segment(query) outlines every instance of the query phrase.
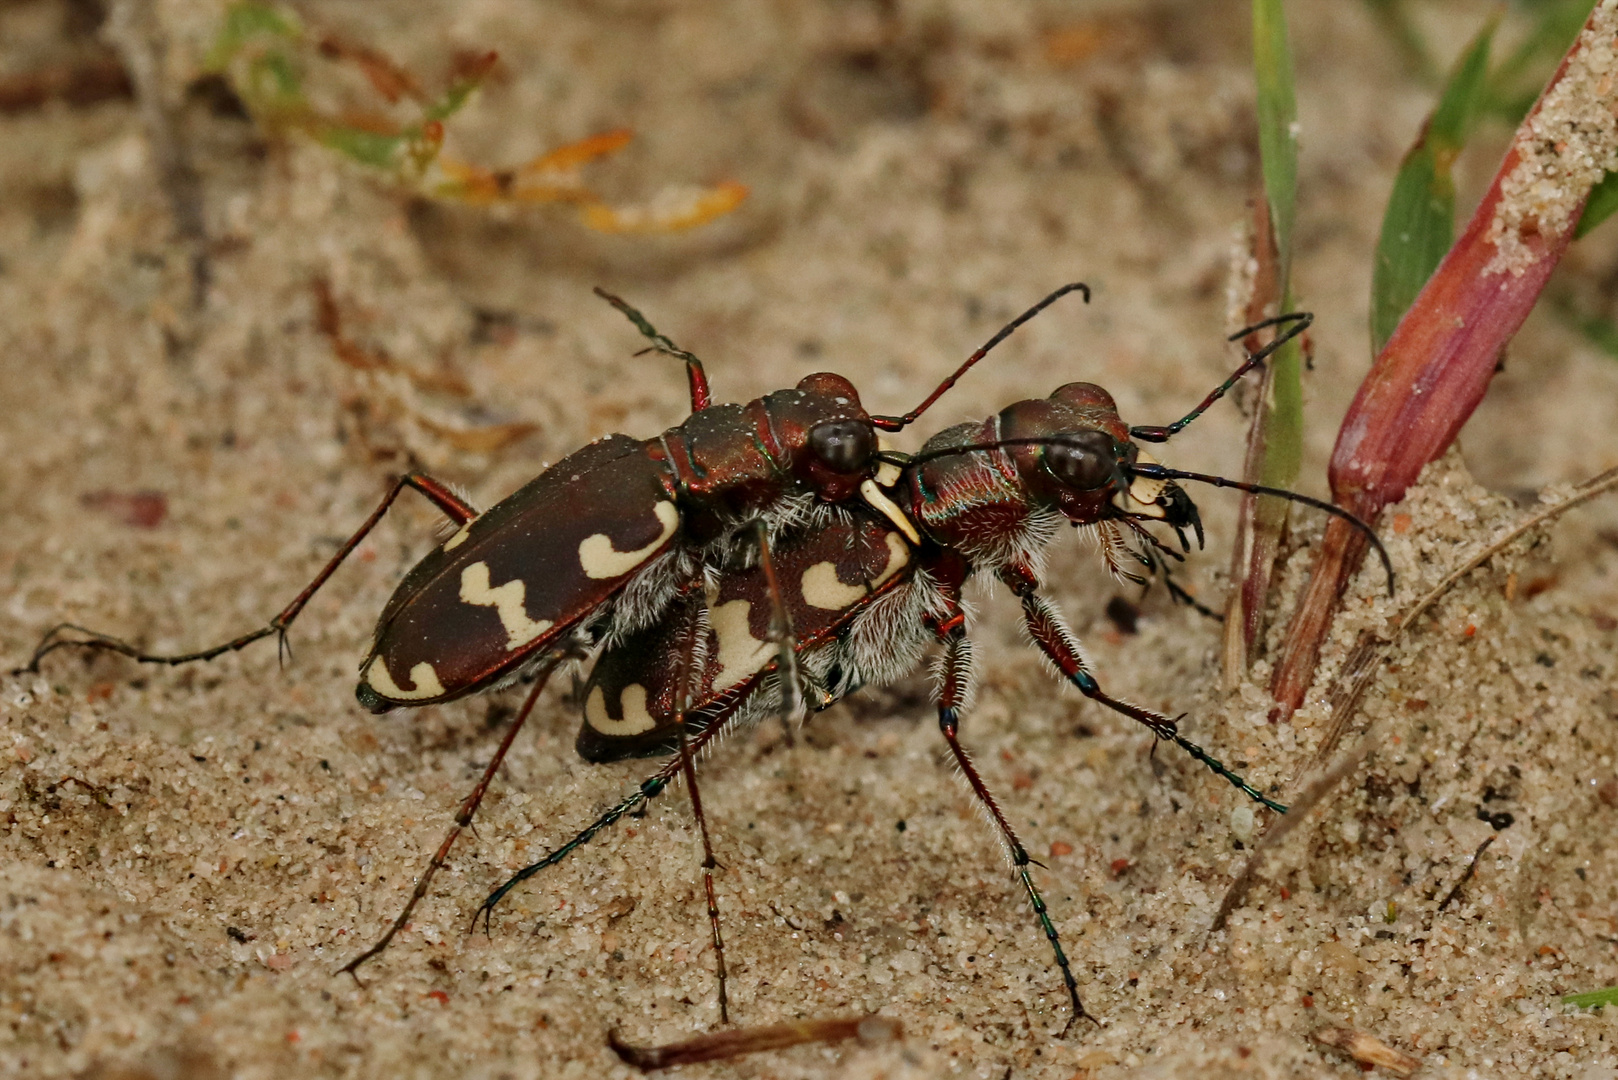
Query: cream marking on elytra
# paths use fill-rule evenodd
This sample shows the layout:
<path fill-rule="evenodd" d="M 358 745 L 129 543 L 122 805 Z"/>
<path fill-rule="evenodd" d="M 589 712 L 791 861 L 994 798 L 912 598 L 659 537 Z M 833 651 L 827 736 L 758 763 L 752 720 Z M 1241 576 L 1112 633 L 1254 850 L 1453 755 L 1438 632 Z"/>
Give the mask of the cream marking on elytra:
<path fill-rule="evenodd" d="M 537 638 L 555 624 L 550 620 L 533 620 L 528 616 L 525 606 L 526 584 L 520 579 L 514 579 L 496 588 L 491 587 L 490 572 L 486 562 L 478 562 L 465 567 L 461 579 L 460 598 L 470 605 L 494 607 L 508 635 L 507 650 L 515 650 Z"/>
<path fill-rule="evenodd" d="M 654 512 L 662 527 L 660 535 L 647 546 L 628 552 L 619 552 L 614 548 L 611 538 L 604 534 L 595 534 L 581 541 L 579 548 L 579 560 L 587 576 L 597 580 L 617 577 L 635 570 L 673 535 L 680 522 L 679 511 L 673 502 L 659 501 L 654 504 Z"/>
<path fill-rule="evenodd" d="M 867 479 L 860 484 L 859 491 L 867 503 L 889 520 L 913 543 L 919 545 L 922 541 L 914 525 L 873 480 Z"/>
<path fill-rule="evenodd" d="M 653 729 L 657 723 L 646 707 L 647 693 L 645 687 L 639 684 L 631 684 L 620 690 L 619 699 L 623 719 L 614 719 L 607 713 L 604 692 L 601 687 L 594 687 L 586 701 L 585 714 L 587 723 L 597 731 L 609 736 L 631 736 Z"/>
<path fill-rule="evenodd" d="M 1136 477 L 1126 492 L 1121 492 L 1114 496 L 1114 504 L 1120 509 L 1135 515 L 1160 519 L 1166 517 L 1166 511 L 1157 501 L 1168 481 L 1158 478 Z M 1143 464 L 1160 464 L 1145 451 L 1138 451 L 1136 461 Z"/>
<path fill-rule="evenodd" d="M 432 665 L 425 661 L 419 662 L 411 669 L 410 678 L 413 689 L 406 690 L 395 684 L 388 670 L 384 659 L 378 657 L 373 660 L 364 678 L 374 690 L 385 699 L 404 701 L 430 698 L 442 696 L 445 691 Z"/>
<path fill-rule="evenodd" d="M 824 610 L 843 610 L 862 600 L 904 567 L 909 562 L 909 547 L 898 533 L 890 532 L 885 535 L 889 559 L 883 570 L 872 580 L 852 585 L 844 583 L 838 578 L 835 563 L 824 562 L 811 567 L 804 572 L 801 582 L 802 595 L 809 605 Z"/>
<path fill-rule="evenodd" d="M 445 552 L 451 551 L 465 542 L 476 519 L 474 518 L 466 523 L 443 543 L 441 550 Z"/>
<path fill-rule="evenodd" d="M 803 573 L 801 583 L 802 596 L 808 605 L 824 610 L 841 610 L 849 607 L 861 600 L 869 594 L 870 588 L 866 582 L 851 585 L 843 582 L 838 578 L 836 565 L 829 561 L 813 565 Z"/>
<path fill-rule="evenodd" d="M 736 599 L 709 609 L 712 628 L 718 640 L 717 669 L 712 689 L 717 692 L 736 686 L 758 672 L 777 656 L 778 648 L 774 643 L 757 639 L 752 635 L 749 619 L 751 601 Z"/>

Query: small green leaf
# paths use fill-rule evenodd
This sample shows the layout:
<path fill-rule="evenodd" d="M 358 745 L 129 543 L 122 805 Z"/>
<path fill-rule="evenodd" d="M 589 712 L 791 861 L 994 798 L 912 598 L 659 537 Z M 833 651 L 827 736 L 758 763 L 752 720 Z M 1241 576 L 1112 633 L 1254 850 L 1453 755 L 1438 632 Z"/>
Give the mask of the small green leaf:
<path fill-rule="evenodd" d="M 1465 142 L 1484 97 L 1489 51 L 1498 19 L 1490 19 L 1455 65 L 1424 130 L 1407 154 L 1395 179 L 1386 210 L 1373 267 L 1371 318 L 1372 353 L 1377 355 L 1454 241 L 1454 192 L 1452 164 Z"/>
<path fill-rule="evenodd" d="M 211 72 L 223 71 L 251 40 L 260 37 L 273 37 L 294 43 L 301 37 L 302 31 L 295 17 L 274 5 L 253 0 L 247 0 L 232 5 L 227 12 L 220 32 L 203 63 L 204 69 Z"/>
<path fill-rule="evenodd" d="M 251 109 L 278 112 L 300 107 L 304 104 L 301 69 L 291 57 L 281 52 L 271 52 L 253 60 L 249 67 L 241 89 Z"/>
<path fill-rule="evenodd" d="M 1253 0 L 1254 63 L 1257 87 L 1257 116 L 1263 180 L 1271 211 L 1279 260 L 1279 277 L 1283 293 L 1287 291 L 1295 214 L 1297 171 L 1297 125 L 1293 67 L 1282 0 Z"/>
<path fill-rule="evenodd" d="M 1586 993 L 1568 995 L 1562 998 L 1562 1004 L 1571 1005 L 1581 1008 L 1590 1009 L 1608 1005 L 1618 1006 L 1618 985 Z"/>
<path fill-rule="evenodd" d="M 482 77 L 460 80 L 453 84 L 439 100 L 429 105 L 423 112 L 424 121 L 443 121 L 458 112 L 467 103 L 473 92 L 481 85 Z"/>
<path fill-rule="evenodd" d="M 412 137 L 412 133 L 386 134 L 348 127 L 331 126 L 319 132 L 316 136 L 319 142 L 364 165 L 386 170 L 398 168 L 401 149 Z"/>
<path fill-rule="evenodd" d="M 1618 174 L 1608 172 L 1591 191 L 1580 219 L 1575 229 L 1575 238 L 1582 238 L 1618 210 Z"/>

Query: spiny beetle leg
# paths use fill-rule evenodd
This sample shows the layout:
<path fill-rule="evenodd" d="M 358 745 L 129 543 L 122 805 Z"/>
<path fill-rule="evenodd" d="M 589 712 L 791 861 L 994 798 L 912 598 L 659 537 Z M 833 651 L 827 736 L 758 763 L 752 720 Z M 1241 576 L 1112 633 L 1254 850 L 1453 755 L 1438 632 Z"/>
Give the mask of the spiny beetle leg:
<path fill-rule="evenodd" d="M 113 651 L 142 663 L 176 665 L 212 659 L 227 652 L 235 651 L 273 634 L 280 639 L 284 657 L 286 646 L 286 631 L 308 602 L 378 523 L 402 491 L 408 487 L 420 492 L 457 525 L 463 525 L 477 516 L 476 511 L 438 481 L 419 472 L 413 471 L 399 476 L 379 505 L 295 599 L 265 626 L 208 649 L 190 653 L 169 655 L 149 654 L 117 638 L 65 623 L 53 628 L 41 640 L 23 672 L 35 673 L 45 656 L 61 648 L 76 647 Z M 57 638 L 65 629 L 90 635 L 87 639 Z"/>
<path fill-rule="evenodd" d="M 1094 1020 L 1083 1007 L 1075 978 L 1044 900 L 1034 884 L 1028 867 L 1033 861 L 958 739 L 959 711 L 968 694 L 971 681 L 971 648 L 961 619 L 950 617 L 941 621 L 939 636 L 945 651 L 941 664 L 937 703 L 940 729 L 964 777 L 998 829 L 1039 923 L 1054 953 L 1071 1005 L 1070 1017 L 1057 1037 L 1064 1037 L 1078 1018 L 1083 1017 Z"/>
<path fill-rule="evenodd" d="M 451 828 L 419 878 L 403 910 L 374 945 L 342 967 L 338 972 L 350 974 L 358 982 L 357 969 L 386 949 L 396 935 L 408 924 L 414 909 L 425 895 L 435 874 L 445 863 L 451 849 L 461 833 L 471 822 L 493 778 L 517 735 L 524 725 L 546 684 L 551 673 L 565 658 L 565 653 L 553 653 L 541 663 L 540 674 L 477 784 L 462 802 Z"/>
<path fill-rule="evenodd" d="M 479 917 L 485 920 L 486 932 L 491 932 L 492 912 L 504 897 L 520 884 L 542 871 L 558 863 L 593 839 L 598 833 L 663 793 L 671 780 L 682 772 L 685 758 L 698 756 L 709 742 L 721 734 L 735 717 L 746 697 L 738 697 L 726 711 L 712 718 L 704 728 L 688 741 L 685 754 L 673 757 L 655 773 L 640 784 L 636 791 L 619 801 L 567 841 L 535 863 L 520 870 L 491 893 L 474 914 L 471 924 L 474 928 Z"/>
<path fill-rule="evenodd" d="M 1223 614 L 1213 610 L 1200 602 L 1175 581 L 1170 560 L 1184 563 L 1184 556 L 1163 544 L 1156 536 L 1132 518 L 1127 517 L 1120 520 L 1150 545 L 1149 552 L 1155 552 L 1157 558 L 1147 558 L 1153 572 L 1160 572 L 1165 587 L 1172 601 L 1186 605 L 1201 614 L 1218 622 L 1224 622 Z"/>
<path fill-rule="evenodd" d="M 1035 643 L 1057 667 L 1085 696 L 1148 727 L 1158 738 L 1174 742 L 1194 758 L 1254 800 L 1277 812 L 1286 813 L 1286 807 L 1266 797 L 1212 756 L 1178 732 L 1175 720 L 1112 697 L 1104 692 L 1087 667 L 1071 634 L 1061 617 L 1036 591 L 1031 571 L 1026 568 L 1009 568 L 1000 575 L 1022 600 L 1027 630 Z"/>

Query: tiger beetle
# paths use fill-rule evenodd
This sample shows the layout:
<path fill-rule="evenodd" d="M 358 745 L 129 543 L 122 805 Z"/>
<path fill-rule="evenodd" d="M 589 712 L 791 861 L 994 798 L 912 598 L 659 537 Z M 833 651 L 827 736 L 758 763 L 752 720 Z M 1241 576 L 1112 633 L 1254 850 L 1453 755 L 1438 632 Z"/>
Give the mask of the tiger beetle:
<path fill-rule="evenodd" d="M 64 622 L 44 635 L 25 670 L 36 671 L 43 657 L 61 648 L 80 647 L 116 652 L 143 663 L 175 665 L 209 660 L 274 635 L 285 658 L 288 629 L 301 611 L 407 488 L 420 492 L 456 529 L 409 572 L 381 613 L 369 654 L 361 665 L 356 697 L 372 713 L 445 702 L 528 678 L 534 685 L 399 917 L 375 945 L 342 969 L 351 973 L 386 947 L 412 913 L 479 803 L 553 670 L 581 651 L 658 624 L 677 598 L 715 569 L 757 550 L 766 557 L 772 538 L 812 527 L 826 507 L 859 503 L 896 522 L 905 519 L 875 480 L 883 469 L 877 432 L 898 432 L 914 422 L 940 395 L 1018 327 L 1065 294 L 1090 291 L 1077 282 L 1060 288 L 993 336 L 913 410 L 901 416 L 871 416 L 848 379 L 833 373 L 809 374 L 795 386 L 741 405 L 713 403 L 702 361 L 661 334 L 634 307 L 599 289 L 595 291 L 627 317 L 656 350 L 685 364 L 692 413 L 683 423 L 650 440 L 611 434 L 571 454 L 481 515 L 440 481 L 414 471 L 398 477 L 379 504 L 308 585 L 266 625 L 209 649 L 174 655 L 151 654 L 112 636 Z M 788 619 L 778 600 L 771 605 L 777 664 L 790 672 L 796 659 Z M 799 705 L 789 697 L 781 702 L 784 716 Z"/>
<path fill-rule="evenodd" d="M 717 735 L 768 714 L 825 708 L 863 685 L 889 683 L 914 668 L 929 645 L 940 644 L 938 716 L 948 746 L 1000 833 L 1062 972 L 1074 1019 L 1086 1014 L 1053 923 L 1028 871 L 1029 856 L 959 742 L 958 725 L 973 679 L 960 587 L 976 572 L 992 573 L 1020 596 L 1031 638 L 1080 691 L 1173 742 L 1255 800 L 1284 811 L 1178 732 L 1175 721 L 1103 693 L 1061 618 L 1039 594 L 1033 566 L 1061 520 L 1094 530 L 1113 573 L 1142 582 L 1124 563 L 1168 571 L 1164 556 L 1179 558 L 1144 526 L 1155 521 L 1203 538 L 1197 509 L 1175 480 L 1193 480 L 1294 499 L 1370 528 L 1336 507 L 1303 496 L 1157 465 L 1136 443 L 1167 441 L 1312 321 L 1308 314 L 1279 315 L 1232 337 L 1275 325 L 1279 333 L 1179 421 L 1166 427 L 1125 427 L 1106 391 L 1091 384 L 1069 383 L 1044 400 L 1017 402 L 982 424 L 950 427 L 912 456 L 881 448 L 877 434 L 905 429 L 1014 329 L 1083 284 L 1060 288 L 1003 328 L 910 411 L 898 416 L 869 415 L 846 377 L 822 372 L 745 405 L 713 404 L 702 364 L 620 299 L 596 290 L 630 319 L 656 350 L 685 363 L 693 415 L 654 440 L 608 435 L 567 457 L 481 515 L 441 483 L 419 472 L 405 473 L 308 586 L 267 625 L 212 648 L 179 655 L 153 655 L 110 636 L 65 623 L 45 634 L 27 667 L 64 646 L 109 650 L 141 662 L 173 665 L 208 660 L 274 634 L 284 651 L 291 622 L 408 487 L 427 497 L 457 528 L 406 575 L 380 616 L 355 695 L 372 713 L 443 702 L 530 679 L 525 701 L 401 911 L 376 944 L 340 969 L 353 975 L 403 929 L 475 811 L 553 671 L 583 651 L 602 649 L 586 688 L 580 755 L 595 762 L 673 753 L 661 770 L 563 846 L 501 886 L 478 910 L 487 920 L 504 894 L 683 777 L 703 843 L 704 884 L 716 958 L 721 1021 L 730 1019 L 712 849 L 695 776 L 695 756 Z"/>
<path fill-rule="evenodd" d="M 1139 581 L 1126 559 L 1152 570 L 1169 553 L 1145 527 L 1155 521 L 1174 530 L 1187 551 L 1186 528 L 1204 540 L 1198 510 L 1176 480 L 1194 480 L 1290 498 L 1362 526 L 1388 563 L 1376 536 L 1352 515 L 1306 496 L 1159 466 L 1136 443 L 1167 440 L 1218 399 L 1243 372 L 1238 372 L 1189 415 L 1169 427 L 1125 427 L 1108 392 L 1092 383 L 1067 384 L 1045 399 L 1017 402 L 982 423 L 964 423 L 940 433 L 880 479 L 902 517 L 881 516 L 859 503 L 833 507 L 811 526 L 783 533 L 752 565 L 728 568 L 690 585 L 660 621 L 605 645 L 584 688 L 584 720 L 576 748 L 590 762 L 674 754 L 660 770 L 566 843 L 510 878 L 487 898 L 477 914 L 489 925 L 497 904 L 517 885 L 572 853 L 609 825 L 658 796 L 677 775 L 690 786 L 708 863 L 713 859 L 691 762 L 713 739 L 768 715 L 785 679 L 802 679 L 804 699 L 822 709 L 864 686 L 888 684 L 915 669 L 930 646 L 941 648 L 933 673 L 939 726 L 958 768 L 999 833 L 1061 972 L 1071 1008 L 1067 1027 L 1086 1013 L 1054 924 L 1029 872 L 1032 859 L 958 738 L 960 719 L 975 682 L 961 590 L 974 573 L 992 574 L 1020 598 L 1028 636 L 1062 675 L 1088 697 L 1142 724 L 1158 739 L 1173 742 L 1246 795 L 1278 813 L 1287 809 L 1255 789 L 1178 731 L 1177 720 L 1109 696 L 1092 675 L 1077 640 L 1053 606 L 1040 595 L 1035 565 L 1063 521 L 1091 530 L 1113 575 Z M 771 637 L 771 609 L 779 602 L 790 617 L 796 649 L 795 670 L 783 673 Z M 711 877 L 705 881 L 722 1012 L 726 998 L 723 945 Z M 1308 315 L 1269 321 L 1287 326 L 1270 350 L 1308 326 Z"/>

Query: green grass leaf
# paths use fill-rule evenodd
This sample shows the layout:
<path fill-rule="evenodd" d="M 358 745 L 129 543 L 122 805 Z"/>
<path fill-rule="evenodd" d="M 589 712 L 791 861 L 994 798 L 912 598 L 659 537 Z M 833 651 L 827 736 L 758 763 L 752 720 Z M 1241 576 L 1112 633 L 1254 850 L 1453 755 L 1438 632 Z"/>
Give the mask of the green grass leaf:
<path fill-rule="evenodd" d="M 1296 202 L 1297 166 L 1297 127 L 1293 64 L 1282 0 L 1253 0 L 1253 26 L 1258 128 L 1264 186 L 1270 207 L 1279 258 L 1281 292 L 1287 293 Z"/>
<path fill-rule="evenodd" d="M 1485 96 L 1489 52 L 1498 19 L 1490 19 L 1455 65 L 1427 125 L 1402 162 L 1387 205 L 1373 267 L 1371 329 L 1373 356 L 1379 352 L 1453 242 L 1455 204 L 1452 163 L 1461 151 Z"/>
<path fill-rule="evenodd" d="M 1298 149 L 1294 71 L 1282 0 L 1252 0 L 1254 67 L 1257 96 L 1257 120 L 1263 183 L 1262 219 L 1254 223 L 1255 254 L 1262 264 L 1272 264 L 1272 272 L 1258 275 L 1263 284 L 1254 292 L 1252 312 L 1278 313 L 1293 310 L 1289 279 L 1295 217 Z M 1277 488 L 1293 488 L 1301 466 L 1303 434 L 1300 348 L 1294 340 L 1268 359 L 1261 396 L 1253 415 L 1242 479 Z M 1238 584 L 1226 622 L 1227 677 L 1234 676 L 1236 656 L 1252 659 L 1254 642 L 1262 640 L 1265 601 L 1290 504 L 1280 498 L 1244 496 L 1242 536 L 1233 559 L 1232 580 Z"/>
<path fill-rule="evenodd" d="M 1586 993 L 1568 995 L 1562 998 L 1563 1004 L 1589 1009 L 1609 1005 L 1618 1006 L 1618 985 Z"/>
<path fill-rule="evenodd" d="M 1608 172 L 1591 192 L 1574 233 L 1575 239 L 1582 238 L 1618 210 L 1618 174 Z"/>
<path fill-rule="evenodd" d="M 1273 230 L 1277 265 L 1278 311 L 1291 309 L 1290 266 L 1295 216 L 1298 150 L 1294 70 L 1282 0 L 1253 0 L 1253 30 L 1258 129 L 1264 187 Z M 1264 425 L 1261 437 L 1262 457 L 1257 476 L 1248 478 L 1270 486 L 1291 487 L 1296 480 L 1301 462 L 1302 431 L 1301 350 L 1295 340 L 1270 358 L 1269 400 L 1256 419 Z M 1267 527 L 1278 531 L 1285 521 L 1284 502 L 1272 499 L 1273 506 L 1259 505 L 1260 532 Z"/>
<path fill-rule="evenodd" d="M 1515 50 L 1502 61 L 1491 77 L 1486 109 L 1514 125 L 1519 123 L 1537 99 L 1540 86 L 1557 60 L 1563 55 L 1582 28 L 1591 11 L 1592 0 L 1526 0 L 1518 4 L 1533 20 L 1528 31 Z"/>

